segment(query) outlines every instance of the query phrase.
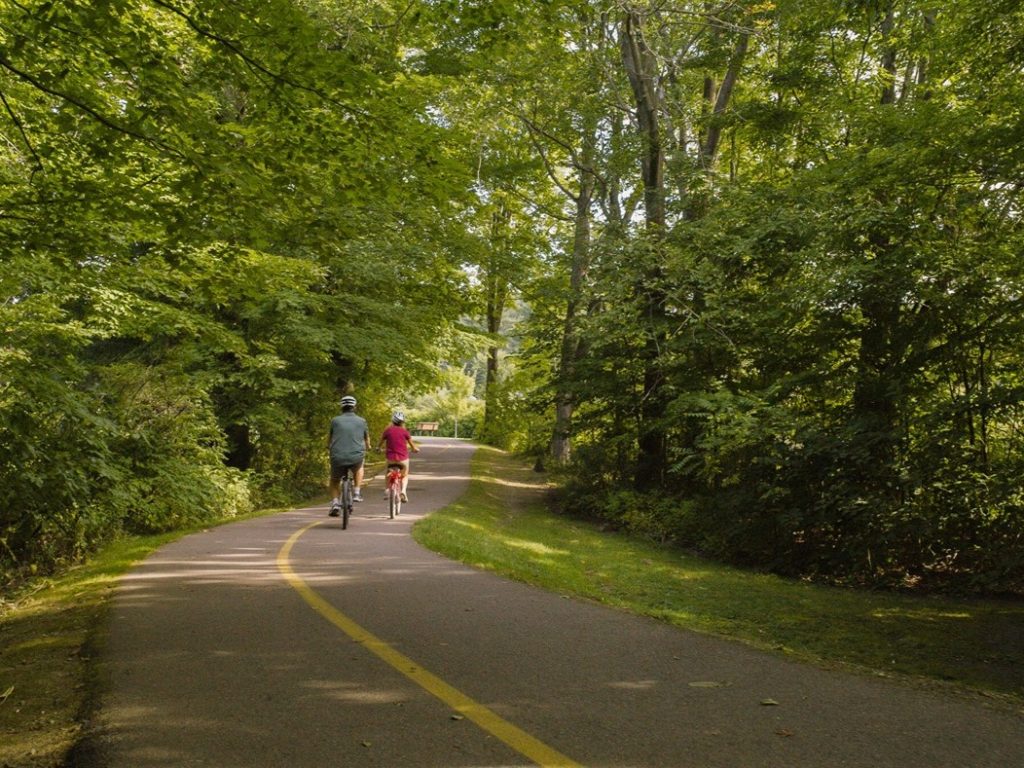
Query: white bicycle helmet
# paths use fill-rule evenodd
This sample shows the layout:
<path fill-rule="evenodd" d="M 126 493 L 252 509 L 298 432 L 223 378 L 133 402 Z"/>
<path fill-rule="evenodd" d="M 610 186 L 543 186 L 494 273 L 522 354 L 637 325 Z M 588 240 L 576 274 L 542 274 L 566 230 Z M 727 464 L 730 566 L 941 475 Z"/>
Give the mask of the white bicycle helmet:
<path fill-rule="evenodd" d="M 347 395 L 341 398 L 341 407 L 349 406 L 354 408 L 357 403 L 355 396 Z"/>
<path fill-rule="evenodd" d="M 392 415 L 392 423 L 399 424 L 405 421 L 405 413 L 397 409 Z"/>

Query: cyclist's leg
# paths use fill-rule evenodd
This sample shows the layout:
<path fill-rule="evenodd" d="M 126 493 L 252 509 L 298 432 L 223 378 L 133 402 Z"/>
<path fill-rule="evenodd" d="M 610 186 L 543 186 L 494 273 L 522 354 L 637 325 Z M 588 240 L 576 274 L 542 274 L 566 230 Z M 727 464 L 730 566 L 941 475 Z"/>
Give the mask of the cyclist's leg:
<path fill-rule="evenodd" d="M 390 461 L 389 461 L 385 478 L 386 496 L 388 506 L 389 516 L 393 519 L 397 513 L 397 497 L 396 470 Z"/>
<path fill-rule="evenodd" d="M 360 461 L 358 465 L 354 465 L 353 469 L 354 479 L 354 497 L 355 501 L 362 501 L 361 488 L 364 472 L 364 461 Z"/>
<path fill-rule="evenodd" d="M 336 516 L 338 507 L 340 506 L 340 491 L 342 472 L 342 468 L 332 459 L 330 463 L 331 465 L 329 488 L 332 501 L 331 500 L 330 514 Z"/>
<path fill-rule="evenodd" d="M 409 475 L 409 460 L 407 459 L 400 462 L 395 462 L 400 466 L 401 478 L 400 494 L 401 492 L 404 502 L 406 499 Z"/>

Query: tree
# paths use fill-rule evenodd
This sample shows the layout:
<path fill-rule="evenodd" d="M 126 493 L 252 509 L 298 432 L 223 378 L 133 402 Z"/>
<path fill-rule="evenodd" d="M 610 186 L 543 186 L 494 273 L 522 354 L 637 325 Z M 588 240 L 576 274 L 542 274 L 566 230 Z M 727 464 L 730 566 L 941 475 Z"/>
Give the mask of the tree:
<path fill-rule="evenodd" d="M 444 431 L 450 432 L 453 437 L 473 437 L 473 429 L 467 429 L 464 422 L 469 419 L 475 422 L 483 412 L 483 404 L 474 397 L 475 381 L 473 377 L 454 367 L 445 367 L 442 387 L 417 399 L 413 404 L 417 416 L 425 420 L 435 420 L 444 425 Z M 460 432 L 460 421 L 463 425 Z"/>
<path fill-rule="evenodd" d="M 461 315 L 463 272 L 441 243 L 444 231 L 421 233 L 423 221 L 446 220 L 461 201 L 451 178 L 467 176 L 445 150 L 445 130 L 427 114 L 436 84 L 413 70 L 402 45 L 415 45 L 418 33 L 399 3 L 190 2 L 129 0 L 119 3 L 20 3 L 4 5 L 0 69 L 3 120 L 0 278 L 4 343 L 0 476 L 6 489 L 0 527 L 6 546 L 5 566 L 16 561 L 44 565 L 72 558 L 123 527 L 161 529 L 320 485 L 323 467 L 320 433 L 340 388 L 355 380 L 369 405 L 395 378 L 427 375 L 426 359 L 445 349 Z"/>

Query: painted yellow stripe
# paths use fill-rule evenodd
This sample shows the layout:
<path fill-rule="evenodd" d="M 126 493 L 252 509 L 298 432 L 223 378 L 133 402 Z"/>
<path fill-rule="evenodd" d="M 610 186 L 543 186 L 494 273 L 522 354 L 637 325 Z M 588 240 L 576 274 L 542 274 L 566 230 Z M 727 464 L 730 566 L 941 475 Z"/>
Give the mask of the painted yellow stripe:
<path fill-rule="evenodd" d="M 303 534 L 324 521 L 317 521 L 294 533 L 282 547 L 277 556 L 277 565 L 286 580 L 315 611 L 384 661 L 460 714 L 543 768 L 582 768 L 579 764 L 520 729 L 426 670 L 333 607 L 304 582 L 292 569 L 289 557 L 294 544 Z"/>

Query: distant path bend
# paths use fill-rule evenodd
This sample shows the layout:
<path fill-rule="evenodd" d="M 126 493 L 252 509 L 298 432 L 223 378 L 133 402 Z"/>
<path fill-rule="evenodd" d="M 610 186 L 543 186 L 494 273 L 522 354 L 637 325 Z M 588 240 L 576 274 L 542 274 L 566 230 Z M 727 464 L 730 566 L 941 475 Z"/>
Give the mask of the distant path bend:
<path fill-rule="evenodd" d="M 194 766 L 229 768 L 329 766 L 513 766 L 537 764 L 721 768 L 1024 766 L 1024 719 L 953 696 L 819 669 L 584 602 L 567 599 L 447 561 L 419 547 L 408 534 L 413 520 L 456 499 L 468 486 L 470 444 L 428 437 L 414 460 L 409 502 L 399 520 L 388 520 L 379 482 L 368 484 L 347 532 L 319 506 L 225 526 L 184 538 L 156 553 L 125 577 L 116 597 L 102 664 L 106 686 L 98 716 L 102 765 L 135 768 Z"/>

